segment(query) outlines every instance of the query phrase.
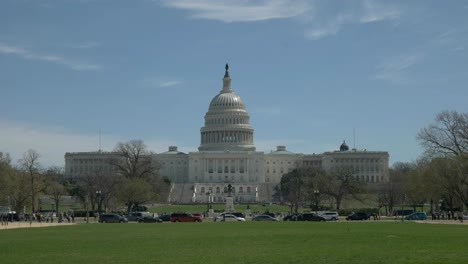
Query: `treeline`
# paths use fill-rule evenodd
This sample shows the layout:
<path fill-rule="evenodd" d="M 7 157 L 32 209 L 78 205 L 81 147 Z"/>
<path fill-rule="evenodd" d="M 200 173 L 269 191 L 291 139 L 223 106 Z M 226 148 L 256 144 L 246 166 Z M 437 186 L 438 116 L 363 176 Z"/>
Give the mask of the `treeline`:
<path fill-rule="evenodd" d="M 439 210 L 451 212 L 458 211 L 468 208 L 468 114 L 454 111 L 443 111 L 437 115 L 433 123 L 421 129 L 416 138 L 426 152 L 417 161 L 404 163 L 396 162 L 389 171 L 389 181 L 369 185 L 353 176 L 355 172 L 350 168 L 343 167 L 331 170 L 325 170 L 313 168 L 298 168 L 284 175 L 276 189 L 276 198 L 282 202 L 289 205 L 295 211 L 302 206 L 320 206 L 325 201 L 333 205 L 333 209 L 340 210 L 342 202 L 349 199 L 364 201 L 370 197 L 375 197 L 373 201 L 366 201 L 377 205 L 381 209 L 388 213 L 400 207 L 412 207 L 416 211 L 417 207 L 421 207 L 426 204 L 430 204 L 430 210 Z"/>
<path fill-rule="evenodd" d="M 170 184 L 170 180 L 158 174 L 158 165 L 152 163 L 151 154 L 141 139 L 123 143 L 118 143 L 114 150 L 115 156 L 105 161 L 110 165 L 110 170 L 99 169 L 76 178 L 65 177 L 63 168 L 59 167 L 43 168 L 40 163 L 40 154 L 36 151 L 31 149 L 24 153 L 22 158 L 17 163 L 13 163 L 8 153 L 0 153 L 0 206 L 10 206 L 12 210 L 23 213 L 24 207 L 28 208 L 27 212 L 37 212 L 39 208 L 39 198 L 46 195 L 54 202 L 55 210 L 59 211 L 60 203 L 65 195 L 72 196 L 81 203 L 82 207 L 95 212 L 102 212 L 108 210 L 113 210 L 125 206 L 128 211 L 149 201 L 157 201 L 164 200 L 167 196 Z"/>

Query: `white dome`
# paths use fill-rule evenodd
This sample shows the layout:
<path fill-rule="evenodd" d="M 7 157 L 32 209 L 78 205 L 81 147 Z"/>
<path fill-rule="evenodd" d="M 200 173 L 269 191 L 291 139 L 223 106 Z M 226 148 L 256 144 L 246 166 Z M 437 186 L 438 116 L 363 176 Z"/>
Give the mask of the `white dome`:
<path fill-rule="evenodd" d="M 228 92 L 224 93 L 222 92 L 213 98 L 210 104 L 208 112 L 209 111 L 215 111 L 233 109 L 245 110 L 245 106 L 241 98 L 233 92 Z"/>
<path fill-rule="evenodd" d="M 254 151 L 253 138 L 253 130 L 249 124 L 249 115 L 242 100 L 231 88 L 231 80 L 228 71 L 228 65 L 226 65 L 226 72 L 223 81 L 223 90 L 211 100 L 208 111 L 205 116 L 205 126 L 201 128 L 201 144 L 199 148 L 200 151 Z"/>

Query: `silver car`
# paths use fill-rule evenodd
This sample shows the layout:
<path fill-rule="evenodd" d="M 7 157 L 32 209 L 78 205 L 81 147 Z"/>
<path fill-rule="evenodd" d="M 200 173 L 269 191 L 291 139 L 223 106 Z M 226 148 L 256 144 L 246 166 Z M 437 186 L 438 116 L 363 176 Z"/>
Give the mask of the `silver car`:
<path fill-rule="evenodd" d="M 330 221 L 335 221 L 339 220 L 339 214 L 336 212 L 324 212 L 318 215 L 323 216 L 321 217 L 325 218 L 325 220 Z"/>
<path fill-rule="evenodd" d="M 225 213 L 223 213 L 219 215 L 213 220 L 218 221 L 232 222 L 241 221 L 245 221 L 245 218 L 234 216 L 236 215 Z"/>

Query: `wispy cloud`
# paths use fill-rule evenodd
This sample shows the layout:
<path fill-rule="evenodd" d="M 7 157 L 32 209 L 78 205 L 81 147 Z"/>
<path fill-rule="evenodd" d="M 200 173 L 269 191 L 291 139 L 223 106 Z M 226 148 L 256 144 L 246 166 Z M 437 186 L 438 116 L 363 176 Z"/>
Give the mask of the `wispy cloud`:
<path fill-rule="evenodd" d="M 180 84 L 182 82 L 181 81 L 173 79 L 164 78 L 160 77 L 152 77 L 154 78 L 150 78 L 142 79 L 140 82 L 142 85 L 150 87 L 157 87 L 164 88 L 176 86 Z"/>
<path fill-rule="evenodd" d="M 161 87 L 170 87 L 178 85 L 181 82 L 177 81 L 163 81 L 165 82 L 160 82 L 159 85 Z"/>
<path fill-rule="evenodd" d="M 307 39 L 315 40 L 337 34 L 345 24 L 363 24 L 389 20 L 395 20 L 399 18 L 402 12 L 400 8 L 381 1 L 373 0 L 363 0 L 344 3 L 340 2 L 320 1 L 284 0 L 273 0 L 269 1 L 263 0 L 244 0 L 240 1 L 218 0 L 156 0 L 166 7 L 178 9 L 187 10 L 191 12 L 191 18 L 216 20 L 224 22 L 244 22 L 257 21 L 281 18 L 295 18 L 301 22 L 301 26 L 305 26 L 304 35 Z"/>
<path fill-rule="evenodd" d="M 78 62 L 60 56 L 47 54 L 39 54 L 29 50 L 18 47 L 0 43 L 0 53 L 10 55 L 14 55 L 24 59 L 31 60 L 36 60 L 46 62 L 53 63 L 65 66 L 71 69 L 79 71 L 93 71 L 100 70 L 102 66 L 95 64 L 91 64 Z"/>
<path fill-rule="evenodd" d="M 229 23 L 230 22 L 236 22 L 257 21 L 282 18 L 288 18 L 298 16 L 308 11 L 311 7 L 311 5 L 305 1 L 295 0 L 263 0 L 259 1 L 247 0 L 238 1 L 218 0 L 161 0 L 162 5 L 167 7 L 191 11 L 193 13 L 191 18 L 217 20 Z"/>
<path fill-rule="evenodd" d="M 310 23 L 312 25 L 304 31 L 304 36 L 309 39 L 315 40 L 330 36 L 336 35 L 344 26 L 351 24 L 364 24 L 382 21 L 392 21 L 397 20 L 403 11 L 395 6 L 376 1 L 366 0 L 365 1 L 357 2 L 351 6 L 345 5 L 341 8 L 330 8 L 334 11 L 322 12 L 321 7 L 316 7 L 316 15 Z"/>
<path fill-rule="evenodd" d="M 70 44 L 66 45 L 67 47 L 79 49 L 88 49 L 95 48 L 99 46 L 99 43 L 94 41 L 87 41 L 82 43 Z"/>
<path fill-rule="evenodd" d="M 376 67 L 378 72 L 372 77 L 375 79 L 381 80 L 396 81 L 403 81 L 405 75 L 405 71 L 416 64 L 421 62 L 424 58 L 424 55 L 420 53 L 416 53 L 414 54 L 401 55 L 399 56 L 386 58 L 381 61 Z"/>
<path fill-rule="evenodd" d="M 402 12 L 400 9 L 395 6 L 388 5 L 375 1 L 367 0 L 363 2 L 363 9 L 364 9 L 363 13 L 359 18 L 359 22 L 364 23 L 369 23 L 387 20 L 394 20 L 399 18 Z"/>

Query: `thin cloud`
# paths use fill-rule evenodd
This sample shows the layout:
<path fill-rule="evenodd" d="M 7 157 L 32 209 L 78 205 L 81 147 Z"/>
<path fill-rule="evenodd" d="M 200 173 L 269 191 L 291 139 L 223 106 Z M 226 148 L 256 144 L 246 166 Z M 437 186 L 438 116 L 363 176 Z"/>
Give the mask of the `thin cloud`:
<path fill-rule="evenodd" d="M 43 55 L 35 53 L 29 50 L 18 47 L 13 46 L 0 43 L 0 53 L 10 55 L 14 55 L 24 59 L 31 60 L 35 60 L 52 63 L 65 66 L 71 69 L 79 71 L 95 71 L 101 69 L 101 65 L 82 63 L 73 61 L 63 57 L 55 55 Z"/>
<path fill-rule="evenodd" d="M 345 26 L 351 24 L 364 24 L 382 21 L 393 21 L 399 19 L 402 12 L 400 9 L 395 6 L 386 5 L 376 1 L 367 0 L 367 1 L 358 2 L 359 4 L 355 6 L 346 6 L 333 12 L 321 12 L 321 8 L 317 7 L 317 16 L 309 23 L 313 25 L 303 32 L 306 39 L 317 40 L 326 37 L 336 35 Z"/>
<path fill-rule="evenodd" d="M 159 87 L 170 87 L 178 85 L 181 82 L 177 81 L 163 81 L 165 82 L 160 82 L 159 85 Z"/>
<path fill-rule="evenodd" d="M 87 41 L 85 42 L 76 44 L 72 44 L 66 45 L 68 47 L 78 49 L 90 49 L 95 48 L 99 46 L 99 43 L 94 41 Z"/>
<path fill-rule="evenodd" d="M 409 55 L 404 55 L 388 58 L 383 59 L 376 67 L 378 71 L 373 77 L 375 79 L 381 80 L 398 81 L 402 81 L 405 76 L 405 71 L 416 64 L 420 63 L 425 57 L 421 54 L 407 54 Z"/>
<path fill-rule="evenodd" d="M 180 84 L 181 82 L 182 81 L 166 78 L 154 77 L 156 78 L 146 78 L 139 81 L 141 85 L 149 87 L 155 87 L 164 88 L 176 86 Z"/>
<path fill-rule="evenodd" d="M 257 21 L 273 19 L 295 17 L 305 13 L 311 8 L 310 4 L 304 1 L 281 0 L 259 1 L 246 0 L 242 1 L 200 0 L 162 0 L 162 5 L 166 7 L 191 11 L 193 13 L 191 18 L 202 19 L 216 20 L 228 23 L 233 22 L 240 22 Z"/>
<path fill-rule="evenodd" d="M 401 14 L 401 10 L 394 6 L 385 5 L 378 2 L 368 0 L 363 2 L 364 14 L 359 18 L 359 22 L 364 23 L 369 23 L 387 20 L 394 20 L 399 18 Z"/>

